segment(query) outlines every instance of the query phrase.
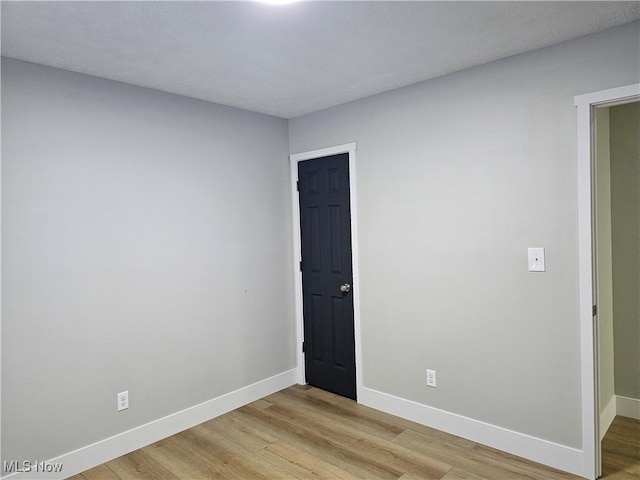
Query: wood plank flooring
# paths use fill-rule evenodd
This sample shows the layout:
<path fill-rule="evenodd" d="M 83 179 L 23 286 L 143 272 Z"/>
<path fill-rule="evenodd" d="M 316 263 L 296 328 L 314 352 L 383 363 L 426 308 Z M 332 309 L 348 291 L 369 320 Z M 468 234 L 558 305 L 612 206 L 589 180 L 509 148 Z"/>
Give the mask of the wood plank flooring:
<path fill-rule="evenodd" d="M 72 477 L 73 480 L 112 480 L 157 479 L 186 480 L 209 479 L 348 479 L 416 480 L 420 479 L 447 480 L 504 480 L 519 479 L 543 480 L 579 478 L 551 468 L 360 405 L 353 401 L 309 386 L 294 386 L 222 416 Z M 626 454 L 615 458 L 610 468 L 611 474 L 634 473 L 632 450 L 630 467 Z M 618 429 L 618 436 L 612 440 L 611 449 L 618 451 L 618 444 L 627 445 L 628 427 L 621 424 Z M 619 476 L 610 480 L 625 480 L 629 477 Z"/>
<path fill-rule="evenodd" d="M 607 480 L 636 480 L 640 479 L 640 420 L 617 416 L 614 420 L 602 441 L 602 464 L 603 478 Z"/>

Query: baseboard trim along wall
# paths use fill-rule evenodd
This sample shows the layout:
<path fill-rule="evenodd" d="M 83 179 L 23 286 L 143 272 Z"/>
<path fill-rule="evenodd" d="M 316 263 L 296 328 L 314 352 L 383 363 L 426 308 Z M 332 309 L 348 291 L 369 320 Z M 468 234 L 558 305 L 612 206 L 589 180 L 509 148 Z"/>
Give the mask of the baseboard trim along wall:
<path fill-rule="evenodd" d="M 371 389 L 363 388 L 358 402 L 364 405 L 458 436 L 555 468 L 581 476 L 583 475 L 582 459 L 582 451 L 476 420 Z"/>
<path fill-rule="evenodd" d="M 640 399 L 636 399 L 627 397 L 620 396 L 616 396 L 616 415 L 633 418 L 639 420 L 640 420 Z"/>
<path fill-rule="evenodd" d="M 297 383 L 297 369 L 292 369 L 183 410 L 65 454 L 43 463 L 41 470 L 48 465 L 63 464 L 62 472 L 46 471 L 13 473 L 2 477 L 2 480 L 42 479 L 53 480 L 64 479 L 165 438 L 221 415 Z"/>
<path fill-rule="evenodd" d="M 615 417 L 617 412 L 617 397 L 614 395 L 612 395 L 605 408 L 600 415 L 600 441 L 604 437 Z"/>
<path fill-rule="evenodd" d="M 640 400 L 616 395 L 613 395 L 607 404 L 600 416 L 600 440 L 603 439 L 615 417 L 618 415 L 635 419 L 640 420 Z"/>

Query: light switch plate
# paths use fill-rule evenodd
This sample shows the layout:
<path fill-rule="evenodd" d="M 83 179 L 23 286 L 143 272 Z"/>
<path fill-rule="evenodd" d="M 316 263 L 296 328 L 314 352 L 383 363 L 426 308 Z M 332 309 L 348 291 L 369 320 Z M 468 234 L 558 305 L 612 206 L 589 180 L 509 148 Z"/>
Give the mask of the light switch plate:
<path fill-rule="evenodd" d="M 543 272 L 546 270 L 545 261 L 545 249 L 541 247 L 529 247 L 528 250 L 528 263 L 530 272 Z"/>

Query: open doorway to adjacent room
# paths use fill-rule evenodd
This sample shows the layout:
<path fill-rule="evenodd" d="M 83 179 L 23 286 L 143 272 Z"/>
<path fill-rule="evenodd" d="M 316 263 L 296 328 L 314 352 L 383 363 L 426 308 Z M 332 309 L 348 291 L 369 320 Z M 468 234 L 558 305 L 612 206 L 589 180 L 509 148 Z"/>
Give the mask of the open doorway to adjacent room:
<path fill-rule="evenodd" d="M 599 435 L 601 443 L 601 471 L 604 478 L 615 478 L 619 475 L 638 475 L 640 444 L 640 137 L 640 104 L 637 100 L 629 103 L 595 108 L 595 150 L 593 176 L 594 218 L 594 289 L 596 310 L 598 371 Z"/>

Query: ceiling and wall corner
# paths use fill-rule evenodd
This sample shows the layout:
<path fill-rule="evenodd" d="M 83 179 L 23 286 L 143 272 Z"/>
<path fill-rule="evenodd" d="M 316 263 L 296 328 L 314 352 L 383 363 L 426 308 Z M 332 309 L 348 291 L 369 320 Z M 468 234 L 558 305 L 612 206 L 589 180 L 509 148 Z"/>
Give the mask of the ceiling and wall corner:
<path fill-rule="evenodd" d="M 421 2 L 301 2 L 279 7 L 250 2 L 35 2 L 2 1 L 2 55 L 8 57 L 138 85 L 285 118 L 291 118 L 457 71 L 575 38 L 640 19 L 639 2 Z"/>

